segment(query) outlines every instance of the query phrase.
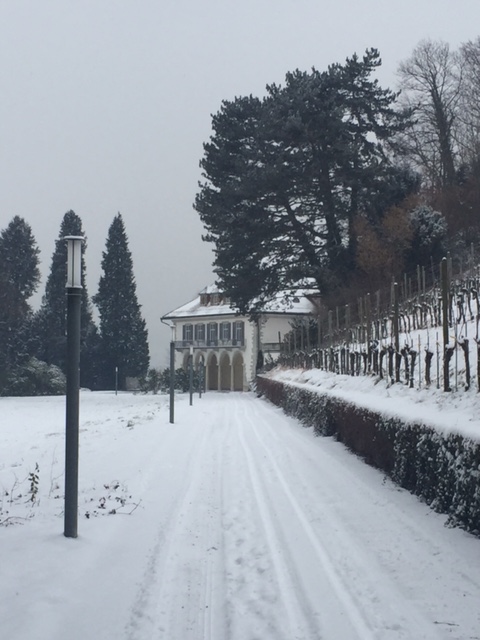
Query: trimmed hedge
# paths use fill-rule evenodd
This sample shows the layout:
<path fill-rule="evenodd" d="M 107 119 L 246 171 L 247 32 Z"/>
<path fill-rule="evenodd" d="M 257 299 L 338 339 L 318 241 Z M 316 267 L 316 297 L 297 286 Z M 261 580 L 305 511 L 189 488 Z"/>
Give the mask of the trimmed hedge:
<path fill-rule="evenodd" d="M 448 524 L 459 526 L 480 537 L 480 443 L 456 434 L 442 434 L 421 423 L 404 422 L 398 418 L 385 416 L 324 394 L 259 376 L 256 381 L 257 394 L 262 395 L 307 426 L 312 426 L 317 434 L 335 437 L 370 464 L 382 470 L 401 486 L 420 497 L 436 511 L 449 515 Z"/>

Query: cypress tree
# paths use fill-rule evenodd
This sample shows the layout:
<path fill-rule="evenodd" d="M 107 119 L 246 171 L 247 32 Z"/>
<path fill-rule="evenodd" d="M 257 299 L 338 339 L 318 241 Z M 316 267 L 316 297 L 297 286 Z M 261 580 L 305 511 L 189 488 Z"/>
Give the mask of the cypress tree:
<path fill-rule="evenodd" d="M 25 360 L 28 356 L 28 341 L 26 337 L 26 329 L 31 317 L 31 310 L 28 300 L 35 291 L 40 280 L 39 263 L 39 251 L 30 226 L 22 217 L 15 216 L 6 228 L 0 233 L 0 388 L 11 369 Z"/>
<path fill-rule="evenodd" d="M 35 315 L 33 333 L 37 340 L 36 354 L 39 359 L 59 367 L 66 372 L 66 313 L 67 303 L 65 286 L 66 282 L 67 245 L 64 238 L 69 235 L 84 236 L 81 218 L 71 209 L 64 215 L 52 257 L 51 268 L 47 281 L 41 307 Z M 86 268 L 84 256 L 86 241 L 82 245 L 82 276 L 81 329 L 81 385 L 94 389 L 96 385 L 96 377 L 95 366 L 98 347 L 98 332 L 92 317 L 92 310 L 86 285 Z"/>
<path fill-rule="evenodd" d="M 122 217 L 120 212 L 114 219 L 109 229 L 102 261 L 103 274 L 100 279 L 98 291 L 93 300 L 99 309 L 100 319 L 101 361 L 101 378 L 103 388 L 113 388 L 115 384 L 115 372 L 118 367 L 119 389 L 125 389 L 127 377 L 137 377 L 147 374 L 149 363 L 148 335 L 145 322 L 141 315 L 140 306 L 137 299 L 132 257 L 128 246 L 128 242 Z"/>

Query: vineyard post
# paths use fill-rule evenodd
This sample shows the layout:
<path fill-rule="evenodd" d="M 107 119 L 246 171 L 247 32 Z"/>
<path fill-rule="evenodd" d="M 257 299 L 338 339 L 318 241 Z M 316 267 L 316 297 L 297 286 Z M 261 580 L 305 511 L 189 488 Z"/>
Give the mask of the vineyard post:
<path fill-rule="evenodd" d="M 399 344 L 399 300 L 398 283 L 395 282 L 393 287 L 394 299 L 394 325 L 393 329 L 394 333 L 395 359 L 395 382 L 400 382 L 400 364 L 399 351 L 400 353 Z"/>
<path fill-rule="evenodd" d="M 442 317 L 443 339 L 443 357 L 444 369 L 443 373 L 444 381 L 444 391 L 450 391 L 449 376 L 449 361 L 446 356 L 449 339 L 449 327 L 448 322 L 449 302 L 448 279 L 448 265 L 447 258 L 444 257 L 441 262 L 441 276 L 442 298 Z"/>

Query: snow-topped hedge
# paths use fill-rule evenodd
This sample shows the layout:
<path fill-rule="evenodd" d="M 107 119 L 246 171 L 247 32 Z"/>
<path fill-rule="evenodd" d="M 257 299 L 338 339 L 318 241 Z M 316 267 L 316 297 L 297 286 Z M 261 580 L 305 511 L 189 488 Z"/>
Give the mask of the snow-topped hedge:
<path fill-rule="evenodd" d="M 318 434 L 333 436 L 364 458 L 366 462 L 386 472 L 396 483 L 424 499 L 434 510 L 450 515 L 449 522 L 463 527 L 470 532 L 480 535 L 480 443 L 458 434 L 441 433 L 430 427 L 418 422 L 405 421 L 398 417 L 387 417 L 370 409 L 358 407 L 343 399 L 269 378 L 258 376 L 256 384 L 257 393 L 262 395 L 307 426 L 313 426 Z"/>

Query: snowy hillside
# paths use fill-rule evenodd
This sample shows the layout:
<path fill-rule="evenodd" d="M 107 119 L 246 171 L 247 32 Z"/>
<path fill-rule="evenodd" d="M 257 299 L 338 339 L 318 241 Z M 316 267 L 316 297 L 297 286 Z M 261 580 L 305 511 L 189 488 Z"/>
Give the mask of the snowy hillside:
<path fill-rule="evenodd" d="M 479 637 L 480 619 L 479 540 L 460 530 L 445 528 L 446 517 L 436 514 L 330 438 L 320 438 L 254 394 L 208 393 L 188 407 L 188 397 L 178 396 L 175 425 L 169 425 L 166 397 L 81 393 L 79 537 L 74 540 L 63 537 L 64 398 L 0 398 L 2 455 L 0 462 L 0 545 L 1 551 L 0 616 L 2 635 L 10 640 L 111 640 L 258 640 L 336 640 L 465 639 Z M 386 390 L 383 400 L 398 412 L 410 407 L 400 390 Z M 366 391 L 359 380 L 349 391 L 365 401 Z M 426 398 L 419 392 L 417 406 L 428 413 Z M 339 392 L 338 381 L 322 381 Z M 430 403 L 445 414 L 445 408 L 437 401 Z M 476 429 L 477 420 L 470 420 L 467 429 Z"/>

